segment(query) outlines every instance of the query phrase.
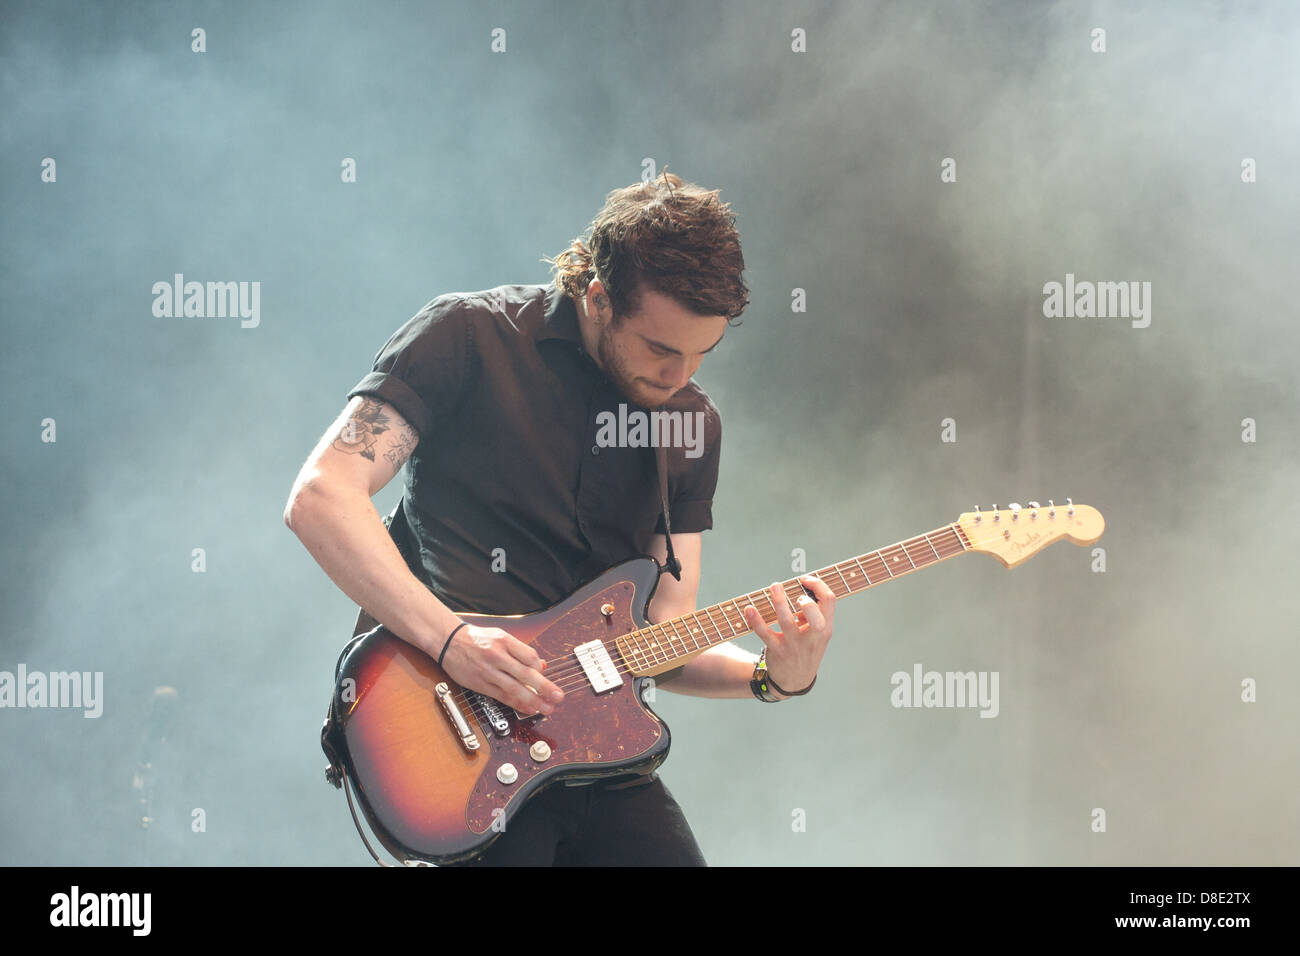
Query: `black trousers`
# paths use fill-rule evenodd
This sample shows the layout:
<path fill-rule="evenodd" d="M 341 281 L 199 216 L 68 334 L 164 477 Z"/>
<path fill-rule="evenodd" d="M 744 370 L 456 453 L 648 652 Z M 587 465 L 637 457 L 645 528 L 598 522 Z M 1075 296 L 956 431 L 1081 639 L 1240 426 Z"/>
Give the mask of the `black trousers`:
<path fill-rule="evenodd" d="M 505 831 L 480 857 L 460 865 L 481 866 L 703 866 L 707 865 L 681 809 L 657 775 L 630 786 L 605 787 L 600 783 L 576 787 L 556 784 L 534 797 L 507 826 Z"/>

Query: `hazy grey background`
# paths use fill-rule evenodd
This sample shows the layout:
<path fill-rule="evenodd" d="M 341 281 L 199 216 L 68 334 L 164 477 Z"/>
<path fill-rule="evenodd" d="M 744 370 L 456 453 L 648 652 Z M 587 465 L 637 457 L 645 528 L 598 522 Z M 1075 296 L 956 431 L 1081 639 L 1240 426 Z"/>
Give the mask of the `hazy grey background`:
<path fill-rule="evenodd" d="M 1294 4 L 528 3 L 5 3 L 0 31 L 4 530 L 0 669 L 104 671 L 105 712 L 0 710 L 0 863 L 369 864 L 340 793 L 324 783 L 317 735 L 354 609 L 281 522 L 294 474 L 388 335 L 435 294 L 547 279 L 544 263 L 586 227 L 609 190 L 639 180 L 644 160 L 721 191 L 739 216 L 753 305 L 697 376 L 725 417 L 724 450 L 700 598 L 705 605 L 789 576 L 794 547 L 816 568 L 944 524 L 974 505 L 1072 496 L 1106 515 L 1106 573 L 1092 573 L 1090 551 L 1059 543 L 1013 572 L 975 554 L 843 602 L 817 691 L 782 707 L 659 696 L 676 743 L 664 773 L 713 864 L 1298 864 L 1297 669 L 1296 452 L 1299 12 Z M 889 676 L 918 662 L 930 670 L 998 670 L 1002 713 L 891 708 Z M 179 271 L 191 279 L 262 282 L 262 321 L 153 318 L 151 285 Z M 1043 318 L 1042 285 L 1077 278 L 1153 282 L 1153 321 Z M 145 831 L 135 776 L 151 762 L 153 825 Z M 170 723 L 150 709 L 158 685 L 176 688 Z M 358 160 L 358 183 L 340 183 L 342 158 Z M 1258 183 L 1241 183 L 1242 157 L 1258 161 Z M 957 159 L 958 182 L 940 183 L 942 158 Z M 957 419 L 958 442 L 940 442 L 942 418 Z M 39 181 L 44 157 L 57 159 L 57 184 Z M 808 313 L 791 314 L 794 287 L 807 289 Z M 507 53 L 490 52 L 492 28 L 506 28 Z M 1107 810 L 1107 833 L 1090 831 L 1092 807 Z M 43 418 L 57 420 L 57 444 L 40 442 Z M 1246 677 L 1259 681 L 1258 703 L 1239 700 Z M 207 53 L 190 52 L 194 26 L 207 30 Z M 790 52 L 793 28 L 806 29 L 808 53 Z M 1107 53 L 1090 51 L 1092 28 L 1106 28 Z M 194 547 L 207 549 L 207 573 L 191 573 Z M 1258 442 L 1241 442 L 1244 417 L 1257 419 Z M 194 807 L 206 810 L 207 832 L 190 832 Z"/>

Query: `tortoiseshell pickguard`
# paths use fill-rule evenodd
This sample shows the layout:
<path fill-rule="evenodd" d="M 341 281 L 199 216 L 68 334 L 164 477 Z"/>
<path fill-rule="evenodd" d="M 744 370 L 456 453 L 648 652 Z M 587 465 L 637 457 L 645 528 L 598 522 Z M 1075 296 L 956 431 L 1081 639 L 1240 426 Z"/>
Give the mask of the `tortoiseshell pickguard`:
<path fill-rule="evenodd" d="M 479 720 L 480 739 L 487 742 L 490 753 L 468 802 L 465 821 L 472 832 L 485 833 L 500 817 L 510 818 L 529 797 L 562 771 L 565 777 L 580 777 L 583 768 L 608 775 L 622 768 L 635 770 L 668 730 L 636 697 L 634 677 L 624 672 L 622 685 L 597 695 L 582 671 L 573 648 L 592 640 L 603 640 L 618 665 L 614 639 L 641 626 L 633 617 L 637 590 L 632 580 L 617 580 L 558 615 L 529 639 L 511 618 L 475 620 L 483 626 L 500 626 L 531 645 L 548 664 L 545 674 L 550 679 L 563 670 L 564 678 L 559 682 L 567 695 L 551 715 L 519 719 L 511 709 L 504 708 L 511 727 L 508 736 L 499 736 Z M 534 761 L 529 750 L 536 740 L 545 740 L 553 753 L 545 762 Z M 498 780 L 497 771 L 505 763 L 513 764 L 519 776 L 508 786 Z M 600 613 L 605 603 L 614 605 L 610 616 Z"/>

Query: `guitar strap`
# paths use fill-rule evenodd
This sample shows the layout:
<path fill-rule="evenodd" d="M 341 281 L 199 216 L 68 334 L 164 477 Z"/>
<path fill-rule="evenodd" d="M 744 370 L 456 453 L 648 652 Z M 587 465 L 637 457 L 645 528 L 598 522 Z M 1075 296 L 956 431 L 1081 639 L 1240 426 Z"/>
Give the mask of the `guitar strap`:
<path fill-rule="evenodd" d="M 679 581 L 681 580 L 681 564 L 675 557 L 672 543 L 667 488 L 667 474 L 666 451 L 665 447 L 657 444 L 656 449 L 657 467 L 665 528 L 667 548 L 667 560 L 664 568 Z"/>

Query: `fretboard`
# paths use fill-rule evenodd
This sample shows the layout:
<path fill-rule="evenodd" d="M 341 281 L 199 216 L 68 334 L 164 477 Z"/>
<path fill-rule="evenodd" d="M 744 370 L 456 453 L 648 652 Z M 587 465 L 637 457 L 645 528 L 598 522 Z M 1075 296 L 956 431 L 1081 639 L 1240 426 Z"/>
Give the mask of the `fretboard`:
<path fill-rule="evenodd" d="M 683 659 L 752 631 L 743 615 L 743 607 L 753 604 L 766 624 L 779 629 L 778 615 L 766 588 L 740 596 L 621 636 L 616 642 L 623 660 L 631 672 L 642 675 L 658 674 L 677 666 Z M 812 572 L 830 587 L 836 599 L 860 592 L 969 550 L 970 545 L 959 525 L 951 524 L 942 528 Z M 796 602 L 802 594 L 811 594 L 796 577 L 780 583 L 782 590 L 797 612 L 799 608 Z"/>

